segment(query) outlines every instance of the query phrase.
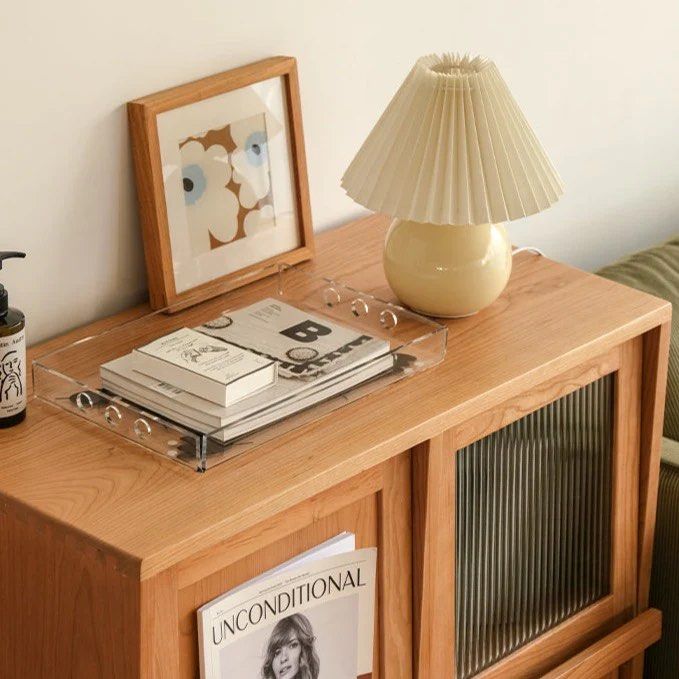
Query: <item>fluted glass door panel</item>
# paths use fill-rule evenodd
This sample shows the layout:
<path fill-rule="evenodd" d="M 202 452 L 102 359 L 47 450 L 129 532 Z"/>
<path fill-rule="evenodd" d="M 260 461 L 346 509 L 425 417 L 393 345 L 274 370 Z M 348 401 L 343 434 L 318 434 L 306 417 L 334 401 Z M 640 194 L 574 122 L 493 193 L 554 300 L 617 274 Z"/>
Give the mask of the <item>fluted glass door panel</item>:
<path fill-rule="evenodd" d="M 610 593 L 611 527 L 611 479 L 614 403 L 614 379 L 611 374 L 544 407 L 457 452 L 456 479 L 456 661 L 458 679 L 473 676 L 601 598 Z"/>

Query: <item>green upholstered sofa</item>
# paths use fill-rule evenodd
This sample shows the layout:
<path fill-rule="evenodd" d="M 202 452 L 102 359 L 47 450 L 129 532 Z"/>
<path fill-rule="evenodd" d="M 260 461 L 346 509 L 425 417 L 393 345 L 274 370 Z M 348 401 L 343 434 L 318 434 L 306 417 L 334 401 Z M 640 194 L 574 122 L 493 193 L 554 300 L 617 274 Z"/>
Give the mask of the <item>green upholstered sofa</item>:
<path fill-rule="evenodd" d="M 663 612 L 662 640 L 649 649 L 646 655 L 645 676 L 652 679 L 677 679 L 679 675 L 679 236 L 665 244 L 633 255 L 599 271 L 600 275 L 670 301 L 673 308 L 665 418 L 653 568 L 651 581 L 650 604 Z"/>

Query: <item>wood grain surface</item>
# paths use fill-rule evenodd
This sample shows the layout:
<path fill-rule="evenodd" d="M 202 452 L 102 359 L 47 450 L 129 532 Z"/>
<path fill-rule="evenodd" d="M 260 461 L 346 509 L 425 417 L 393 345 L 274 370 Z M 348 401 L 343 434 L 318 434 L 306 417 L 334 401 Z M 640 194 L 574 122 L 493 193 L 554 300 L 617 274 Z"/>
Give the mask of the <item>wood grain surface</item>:
<path fill-rule="evenodd" d="M 652 554 L 655 529 L 661 449 L 670 340 L 670 324 L 666 323 L 645 334 L 643 338 L 643 364 L 642 401 L 640 479 L 639 495 L 641 499 L 639 518 L 639 531 L 640 535 L 638 564 L 639 574 L 638 606 L 640 611 L 645 610 L 648 606 Z"/>
<path fill-rule="evenodd" d="M 355 533 L 357 548 L 376 546 L 378 551 L 373 679 L 412 679 L 411 625 L 410 466 L 410 453 L 406 452 L 317 496 L 291 511 L 284 512 L 184 562 L 142 582 L 142 676 L 148 679 L 190 679 L 196 676 L 198 666 L 197 609 L 210 600 L 345 530 Z"/>
<path fill-rule="evenodd" d="M 0 677 L 10 679 L 53 679 L 67 677 L 74 679 L 120 679 L 137 676 L 140 658 L 139 637 L 140 600 L 138 579 L 127 571 L 116 556 L 96 547 L 83 537 L 46 522 L 34 513 L 0 499 Z"/>
<path fill-rule="evenodd" d="M 632 657 L 642 652 L 660 638 L 661 626 L 661 612 L 654 609 L 649 609 L 632 620 L 614 631 L 558 667 L 543 676 L 543 679 L 598 679 L 606 675 Z"/>
<path fill-rule="evenodd" d="M 414 625 L 413 653 L 416 664 L 415 677 L 425 679 L 432 676 L 455 677 L 455 565 L 457 556 L 455 552 L 455 452 L 457 445 L 449 431 L 413 449 L 413 557 Z"/>
<path fill-rule="evenodd" d="M 517 256 L 509 286 L 495 304 L 471 318 L 448 321 L 448 353 L 443 364 L 369 395 L 324 418 L 290 432 L 201 475 L 195 473 L 42 402 L 32 399 L 25 423 L 0 433 L 0 495 L 29 508 L 98 544 L 104 544 L 129 557 L 143 579 L 164 570 L 193 554 L 263 521 L 470 418 L 550 380 L 669 320 L 671 307 L 667 302 L 538 256 L 523 252 Z M 352 283 L 355 287 L 390 297 L 381 268 L 381 251 L 388 218 L 374 215 L 318 237 L 318 257 L 302 268 Z M 246 303 L 257 285 L 234 292 Z M 62 338 L 65 342 L 90 330 L 86 327 Z"/>

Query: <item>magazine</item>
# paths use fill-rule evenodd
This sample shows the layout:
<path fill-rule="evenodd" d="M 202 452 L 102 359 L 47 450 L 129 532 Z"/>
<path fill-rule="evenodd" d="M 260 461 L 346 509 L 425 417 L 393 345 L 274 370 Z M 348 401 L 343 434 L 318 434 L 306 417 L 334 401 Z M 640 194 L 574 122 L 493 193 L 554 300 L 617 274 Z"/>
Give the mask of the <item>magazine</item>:
<path fill-rule="evenodd" d="M 376 563 L 376 548 L 367 548 L 318 559 L 319 553 L 307 557 L 303 563 L 293 561 L 230 592 L 201 607 L 198 612 L 198 629 L 202 679 L 296 679 L 301 676 L 317 679 L 344 679 L 369 678 L 372 673 Z"/>
<path fill-rule="evenodd" d="M 389 352 L 389 343 L 319 317 L 277 299 L 267 298 L 248 306 L 223 314 L 218 318 L 204 324 L 196 329 L 278 362 L 278 376 L 302 379 L 315 377 L 345 368 Z"/>

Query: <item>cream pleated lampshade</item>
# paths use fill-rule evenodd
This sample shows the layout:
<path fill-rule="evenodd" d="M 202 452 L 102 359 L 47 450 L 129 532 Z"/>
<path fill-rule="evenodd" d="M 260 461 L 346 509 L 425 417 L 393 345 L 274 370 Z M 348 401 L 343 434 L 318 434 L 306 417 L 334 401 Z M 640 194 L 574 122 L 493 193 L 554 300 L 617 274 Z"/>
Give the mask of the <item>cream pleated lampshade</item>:
<path fill-rule="evenodd" d="M 342 186 L 355 201 L 372 210 L 405 220 L 430 223 L 467 225 L 504 222 L 536 213 L 552 205 L 563 192 L 562 183 L 494 64 L 483 58 L 445 54 L 425 56 L 419 59 L 377 123 L 342 178 Z"/>

